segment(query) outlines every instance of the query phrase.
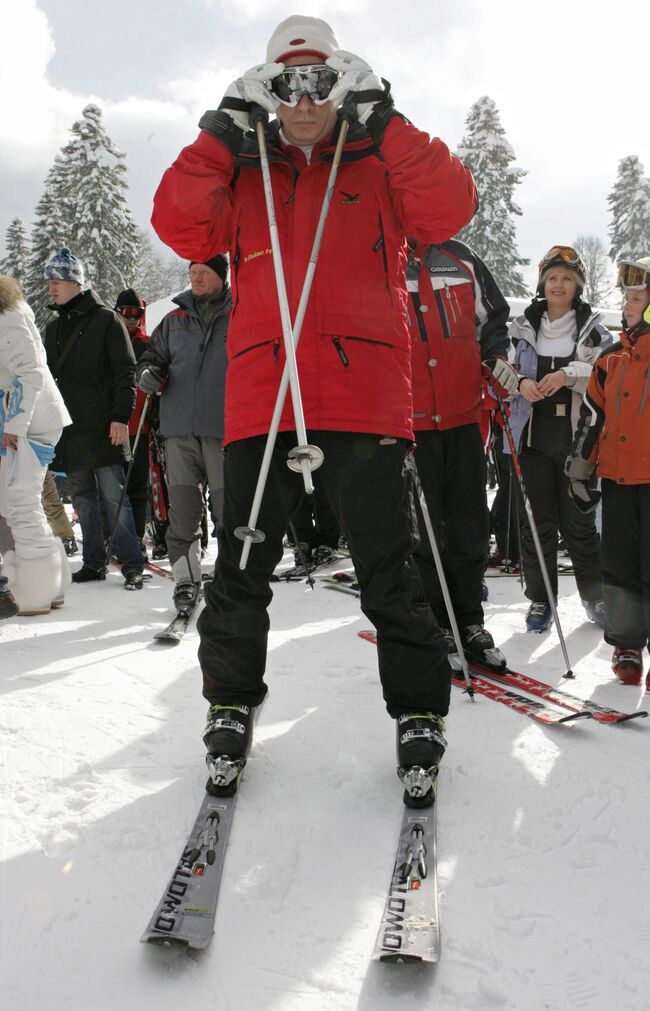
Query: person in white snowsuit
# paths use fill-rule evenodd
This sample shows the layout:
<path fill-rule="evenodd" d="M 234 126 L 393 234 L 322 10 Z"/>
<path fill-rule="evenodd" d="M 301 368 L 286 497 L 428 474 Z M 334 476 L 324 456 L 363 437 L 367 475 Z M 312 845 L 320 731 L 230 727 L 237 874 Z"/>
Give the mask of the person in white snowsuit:
<path fill-rule="evenodd" d="M 6 518 L 15 542 L 15 551 L 6 551 L 3 562 L 3 574 L 8 580 L 21 614 L 43 614 L 62 603 L 65 586 L 70 580 L 67 558 L 61 541 L 54 537 L 45 515 L 41 498 L 45 475 L 63 428 L 72 422 L 47 365 L 45 352 L 31 309 L 24 300 L 20 287 L 13 277 L 0 276 L 0 513 Z"/>

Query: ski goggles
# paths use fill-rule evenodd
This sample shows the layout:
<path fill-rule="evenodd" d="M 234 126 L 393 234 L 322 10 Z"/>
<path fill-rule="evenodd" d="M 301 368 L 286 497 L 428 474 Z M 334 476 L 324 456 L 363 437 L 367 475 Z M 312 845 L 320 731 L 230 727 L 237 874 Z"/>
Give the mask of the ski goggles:
<path fill-rule="evenodd" d="M 580 262 L 580 258 L 578 253 L 573 247 L 558 245 L 552 247 L 540 261 L 539 268 L 541 270 L 548 265 L 554 262 L 562 261 L 569 266 L 577 266 Z"/>
<path fill-rule="evenodd" d="M 650 282 L 649 274 L 650 270 L 650 259 L 645 264 L 643 261 L 637 262 L 625 261 L 619 262 L 616 285 L 621 288 L 638 290 L 642 290 L 649 286 Z"/>
<path fill-rule="evenodd" d="M 122 316 L 128 319 L 135 320 L 141 319 L 144 314 L 144 309 L 135 307 L 130 307 L 122 307 L 119 311 Z"/>
<path fill-rule="evenodd" d="M 270 81 L 270 89 L 283 105 L 296 106 L 299 102 L 303 95 L 307 95 L 315 105 L 319 105 L 327 101 L 329 95 L 338 79 L 338 73 L 324 64 L 289 67 Z"/>

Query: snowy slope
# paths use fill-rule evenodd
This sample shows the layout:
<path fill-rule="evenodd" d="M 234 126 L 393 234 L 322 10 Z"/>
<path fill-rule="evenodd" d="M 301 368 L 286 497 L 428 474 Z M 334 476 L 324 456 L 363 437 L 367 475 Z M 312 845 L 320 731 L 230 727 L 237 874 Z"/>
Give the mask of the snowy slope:
<path fill-rule="evenodd" d="M 138 944 L 193 820 L 205 779 L 200 735 L 205 707 L 200 695 L 195 628 L 178 648 L 153 645 L 150 632 L 164 623 L 172 585 L 158 576 L 139 594 L 123 592 L 119 572 L 104 583 L 70 587 L 65 607 L 44 619 L 17 619 L 0 625 L 0 722 L 4 751 L 0 987 L 3 1011 L 169 1011 L 184 1008 L 230 1011 L 387 1011 L 391 1009 L 571 1009 L 640 1011 L 650 1007 L 648 980 L 648 760 L 650 719 L 612 728 L 587 722 L 549 730 L 485 698 L 472 703 L 454 688 L 447 753 L 439 789 L 439 832 L 443 957 L 438 968 L 368 964 L 393 863 L 402 794 L 394 770 L 393 727 L 382 708 L 373 647 L 355 635 L 368 624 L 353 597 L 301 584 L 277 585 L 273 602 L 269 668 L 270 697 L 262 716 L 235 818 L 215 937 L 206 954 Z M 571 577 L 561 577 L 561 613 L 577 678 L 572 690 L 613 705 L 633 708 L 650 703 L 640 689 L 617 687 L 608 674 L 609 649 L 583 615 Z M 525 605 L 515 579 L 490 580 L 489 624 L 515 667 L 531 656 L 531 673 L 556 682 L 564 669 L 555 633 L 534 637 L 521 632 Z"/>

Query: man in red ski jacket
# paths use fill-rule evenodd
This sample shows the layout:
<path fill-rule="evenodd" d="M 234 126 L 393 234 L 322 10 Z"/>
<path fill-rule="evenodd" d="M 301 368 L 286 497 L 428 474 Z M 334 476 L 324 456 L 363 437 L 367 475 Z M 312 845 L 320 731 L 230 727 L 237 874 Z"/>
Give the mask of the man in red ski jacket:
<path fill-rule="evenodd" d="M 275 205 L 291 319 L 295 318 L 341 121 L 337 109 L 345 99 L 356 107 L 335 186 L 296 357 L 309 440 L 325 452 L 321 472 L 325 490 L 348 541 L 361 587 L 361 606 L 378 630 L 379 669 L 388 713 L 398 720 L 399 763 L 404 767 L 436 765 L 443 752 L 442 717 L 448 710 L 450 680 L 444 641 L 421 597 L 421 585 L 413 563 L 408 492 L 401 475 L 412 435 L 410 356 L 405 277 L 407 233 L 429 242 L 444 242 L 470 219 L 476 209 L 473 176 L 442 142 L 416 129 L 395 110 L 389 91 L 364 61 L 340 49 L 331 27 L 318 18 L 294 16 L 281 23 L 270 38 L 266 61 L 231 84 L 219 109 L 203 115 L 200 134 L 165 174 L 156 194 L 152 222 L 160 237 L 182 257 L 202 261 L 223 250 L 230 253 L 233 303 L 227 346 L 229 360 L 226 394 L 225 508 L 215 576 L 206 593 L 207 605 L 199 621 L 204 694 L 211 704 L 204 740 L 217 766 L 239 772 L 251 743 L 251 711 L 264 698 L 270 574 L 282 556 L 282 536 L 302 492 L 302 477 L 286 468 L 287 452 L 297 444 L 290 397 L 286 403 L 257 525 L 266 538 L 252 547 L 246 570 L 238 570 L 242 546 L 233 529 L 247 524 L 265 442 L 284 365 L 281 322 L 257 142 L 248 118 L 253 102 L 278 116 L 266 132 Z"/>
<path fill-rule="evenodd" d="M 441 557 L 464 648 L 468 655 L 500 668 L 506 661 L 483 624 L 482 580 L 488 556 L 489 533 L 484 445 L 480 427 L 484 378 L 505 398 L 517 390 L 518 376 L 507 360 L 510 343 L 507 333 L 509 306 L 485 264 L 469 246 L 455 239 L 432 246 L 411 241 L 407 273 L 411 310 L 414 427 L 416 435 L 415 459 Z M 427 598 L 442 628 L 450 625 L 426 530 L 420 513 L 420 541 L 415 557 Z"/>

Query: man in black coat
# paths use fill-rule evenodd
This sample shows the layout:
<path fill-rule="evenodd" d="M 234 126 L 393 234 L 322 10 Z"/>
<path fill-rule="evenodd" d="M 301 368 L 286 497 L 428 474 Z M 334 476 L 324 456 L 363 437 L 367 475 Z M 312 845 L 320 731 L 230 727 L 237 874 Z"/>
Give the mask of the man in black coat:
<path fill-rule="evenodd" d="M 99 494 L 104 500 L 108 522 L 113 529 L 124 484 L 124 461 L 129 452 L 128 423 L 135 404 L 135 359 L 127 332 L 116 313 L 104 306 L 90 289 L 84 289 L 84 267 L 66 246 L 47 260 L 44 275 L 54 302 L 51 308 L 58 316 L 46 326 L 45 340 L 48 362 L 72 419 L 57 446 L 52 469 L 68 474 L 68 489 L 81 525 L 83 541 L 83 567 L 71 576 L 75 583 L 105 579 L 105 548 Z M 126 589 L 142 589 L 143 560 L 130 504 L 127 496 L 122 506 L 114 537 L 115 552 L 122 564 Z"/>

